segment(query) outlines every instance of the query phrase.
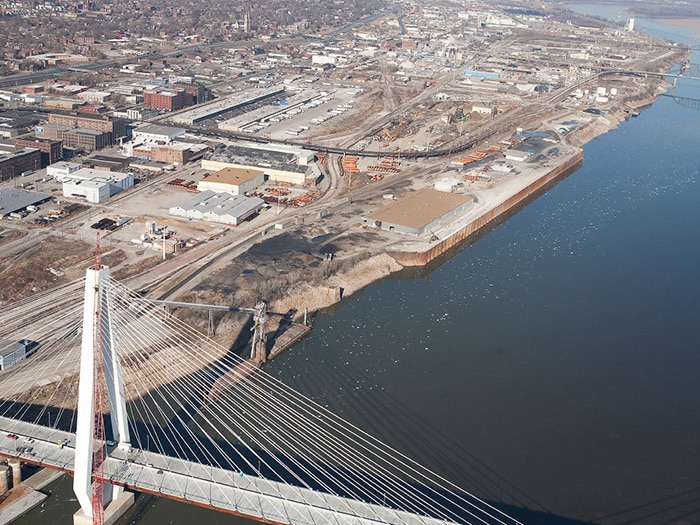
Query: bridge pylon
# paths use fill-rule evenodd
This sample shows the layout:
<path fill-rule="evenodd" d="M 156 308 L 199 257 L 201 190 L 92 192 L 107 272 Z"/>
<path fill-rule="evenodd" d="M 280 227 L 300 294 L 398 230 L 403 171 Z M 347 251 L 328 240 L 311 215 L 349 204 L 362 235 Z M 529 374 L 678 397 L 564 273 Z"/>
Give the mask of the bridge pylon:
<path fill-rule="evenodd" d="M 77 417 L 73 490 L 82 508 L 74 515 L 74 523 L 94 523 L 92 499 L 96 484 L 104 481 L 92 478 L 97 465 L 93 464 L 95 446 L 105 447 L 104 458 L 109 445 L 115 445 L 124 450 L 131 450 L 122 374 L 116 333 L 114 327 L 112 296 L 110 290 L 109 268 L 103 266 L 98 269 L 89 268 L 86 272 Z M 100 358 L 97 351 L 101 351 L 103 374 L 110 411 L 111 427 L 105 429 L 104 442 L 95 441 L 95 420 L 96 414 L 95 381 L 100 379 L 94 372 L 95 362 Z M 123 488 L 104 482 L 104 503 L 110 503 L 119 500 L 119 507 L 129 508 L 126 499 L 133 499 L 133 494 L 125 494 Z M 113 520 L 113 513 L 105 512 L 105 524 Z"/>

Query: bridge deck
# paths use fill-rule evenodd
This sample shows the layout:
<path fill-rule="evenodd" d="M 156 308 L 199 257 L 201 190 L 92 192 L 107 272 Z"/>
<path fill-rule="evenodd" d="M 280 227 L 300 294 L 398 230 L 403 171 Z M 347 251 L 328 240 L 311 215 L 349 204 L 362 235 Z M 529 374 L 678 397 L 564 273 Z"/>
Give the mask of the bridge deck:
<path fill-rule="evenodd" d="M 127 452 L 114 447 L 110 451 L 104 469 L 106 481 L 129 488 L 272 523 L 295 525 L 333 524 L 342 525 L 365 525 L 381 523 L 408 525 L 443 525 L 450 522 L 289 485 L 138 449 Z M 73 473 L 75 435 L 46 427 L 0 416 L 0 455 L 19 458 L 32 463 Z M 68 444 L 60 447 L 59 439 Z M 25 437 L 31 437 L 33 442 L 26 441 Z"/>

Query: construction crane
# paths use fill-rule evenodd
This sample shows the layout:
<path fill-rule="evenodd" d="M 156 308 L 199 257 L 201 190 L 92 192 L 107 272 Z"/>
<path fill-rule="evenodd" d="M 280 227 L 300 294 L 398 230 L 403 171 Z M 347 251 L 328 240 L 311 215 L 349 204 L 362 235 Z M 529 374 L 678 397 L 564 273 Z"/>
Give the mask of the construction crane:
<path fill-rule="evenodd" d="M 92 505 L 92 525 L 104 525 L 104 480 L 105 444 L 104 411 L 103 401 L 105 392 L 102 344 L 102 304 L 101 297 L 102 293 L 99 282 L 95 286 L 95 303 L 93 318 L 95 324 L 93 350 L 93 393 L 94 413 L 93 436 L 92 477 L 93 484 Z M 99 234 L 98 232 L 95 259 L 95 270 L 99 271 L 101 267 L 100 256 Z"/>

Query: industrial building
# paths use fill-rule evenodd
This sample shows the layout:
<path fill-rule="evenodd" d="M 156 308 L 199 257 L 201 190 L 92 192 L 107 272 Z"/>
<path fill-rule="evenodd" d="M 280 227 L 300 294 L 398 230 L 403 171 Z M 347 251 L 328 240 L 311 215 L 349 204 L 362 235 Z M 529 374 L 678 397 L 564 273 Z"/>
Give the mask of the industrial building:
<path fill-rule="evenodd" d="M 200 159 L 209 150 L 206 144 L 183 142 L 175 142 L 165 145 L 141 144 L 137 146 L 133 146 L 128 154 L 133 157 L 166 164 L 179 165 L 183 165 Z"/>
<path fill-rule="evenodd" d="M 204 178 L 197 184 L 197 189 L 201 191 L 210 190 L 216 192 L 225 192 L 234 195 L 241 195 L 252 192 L 259 186 L 263 184 L 265 179 L 263 171 L 249 169 L 233 168 L 225 168 L 216 172 L 204 175 Z"/>
<path fill-rule="evenodd" d="M 74 115 L 61 115 L 53 113 L 49 114 L 48 123 L 72 128 L 76 128 L 96 131 L 102 133 L 109 133 L 109 145 L 113 144 L 120 138 L 125 136 L 126 132 L 126 120 L 119 118 L 109 117 L 101 115 L 92 115 L 84 114 L 80 116 Z"/>
<path fill-rule="evenodd" d="M 29 206 L 36 206 L 52 199 L 51 195 L 44 193 L 15 188 L 9 188 L 0 190 L 0 216 L 4 217 L 12 214 L 21 212 Z"/>
<path fill-rule="evenodd" d="M 264 201 L 257 197 L 247 197 L 240 195 L 232 195 L 228 193 L 217 193 L 207 189 L 175 207 L 170 208 L 169 212 L 171 215 L 233 225 L 237 225 L 259 212 L 265 205 Z"/>
<path fill-rule="evenodd" d="M 63 155 L 63 141 L 32 136 L 22 136 L 14 139 L 13 144 L 15 149 L 32 148 L 38 149 L 41 153 L 41 167 L 45 167 L 62 159 Z"/>
<path fill-rule="evenodd" d="M 67 148 L 89 152 L 99 150 L 112 145 L 112 134 L 109 132 L 102 132 L 86 129 L 69 129 L 60 134 L 60 138 L 63 142 L 63 146 Z"/>
<path fill-rule="evenodd" d="M 95 103 L 103 103 L 109 101 L 111 98 L 112 94 L 111 92 L 93 91 L 83 91 L 77 95 L 79 99 L 84 100 L 88 102 Z"/>
<path fill-rule="evenodd" d="M 31 131 L 32 127 L 40 123 L 44 115 L 38 113 L 23 111 L 4 111 L 0 116 L 0 137 L 7 138 L 11 138 L 20 135 L 24 135 Z"/>
<path fill-rule="evenodd" d="M 125 173 L 106 171 L 87 168 L 81 168 L 72 172 L 63 179 L 63 196 L 78 197 L 85 198 L 88 202 L 95 203 L 99 203 L 105 201 L 118 192 L 125 190 L 133 186 L 134 182 L 134 178 L 132 173 Z"/>
<path fill-rule="evenodd" d="M 33 148 L 24 148 L 10 153 L 0 153 L 0 181 L 4 181 L 12 179 L 19 176 L 24 173 L 28 172 L 32 172 L 41 168 L 41 153 L 39 149 Z"/>
<path fill-rule="evenodd" d="M 48 166 L 46 169 L 47 171 L 47 175 L 53 177 L 56 181 L 61 182 L 67 179 L 69 175 L 77 171 L 82 168 L 82 164 L 73 163 L 64 161 L 60 161 Z"/>
<path fill-rule="evenodd" d="M 202 159 L 202 168 L 211 171 L 217 171 L 228 167 L 233 168 L 257 170 L 261 170 L 270 181 L 298 185 L 306 185 L 315 183 L 320 173 L 313 170 L 310 163 L 315 155 L 311 151 L 282 145 L 262 144 L 245 144 L 223 146 L 212 152 L 204 155 Z"/>
<path fill-rule="evenodd" d="M 0 340 L 0 372 L 18 363 L 25 360 L 27 356 L 27 343 L 30 341 L 22 342 L 15 342 L 7 340 Z"/>
<path fill-rule="evenodd" d="M 132 131 L 133 140 L 123 145 L 124 154 L 146 160 L 168 164 L 181 165 L 200 159 L 208 149 L 207 144 L 185 141 L 177 141 L 177 139 L 185 134 L 186 129 L 173 127 L 149 124 L 141 126 Z"/>
<path fill-rule="evenodd" d="M 144 101 L 144 108 L 151 109 L 171 111 L 175 111 L 189 107 L 195 104 L 194 97 L 189 93 L 183 90 L 179 91 L 147 91 L 143 93 Z"/>
<path fill-rule="evenodd" d="M 371 216 L 362 218 L 363 223 L 380 229 L 418 236 L 435 229 L 469 210 L 473 205 L 473 198 L 469 195 L 450 193 L 435 190 L 431 188 L 425 188 L 400 199 L 374 212 Z"/>
<path fill-rule="evenodd" d="M 181 128 L 151 124 L 147 124 L 135 128 L 132 132 L 132 139 L 134 143 L 147 142 L 161 143 L 165 144 L 173 141 L 185 134 L 186 130 Z"/>
<path fill-rule="evenodd" d="M 206 105 L 174 116 L 169 119 L 176 123 L 190 126 L 225 113 L 263 100 L 270 97 L 282 94 L 286 91 L 284 86 L 275 86 L 275 87 L 229 96 Z"/>
<path fill-rule="evenodd" d="M 529 159 L 531 155 L 529 152 L 514 148 L 510 148 L 504 151 L 504 155 L 506 160 L 521 162 L 525 162 Z"/>

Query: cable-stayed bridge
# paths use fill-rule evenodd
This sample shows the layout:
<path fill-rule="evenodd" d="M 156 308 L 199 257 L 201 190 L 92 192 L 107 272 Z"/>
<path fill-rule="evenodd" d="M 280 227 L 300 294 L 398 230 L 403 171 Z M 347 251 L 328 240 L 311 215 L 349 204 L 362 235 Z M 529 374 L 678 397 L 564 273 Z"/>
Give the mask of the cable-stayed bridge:
<path fill-rule="evenodd" d="M 120 497 L 124 488 L 146 492 L 274 524 L 464 524 L 469 523 L 514 524 L 514 519 L 348 423 L 184 323 L 161 305 L 147 300 L 110 278 L 108 268 L 90 269 L 83 280 L 0 309 L 0 338 L 4 347 L 17 341 L 30 342 L 32 355 L 0 372 L 0 454 L 71 473 L 83 514 L 99 524 L 105 504 Z"/>

